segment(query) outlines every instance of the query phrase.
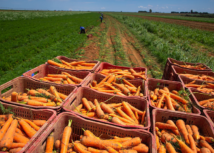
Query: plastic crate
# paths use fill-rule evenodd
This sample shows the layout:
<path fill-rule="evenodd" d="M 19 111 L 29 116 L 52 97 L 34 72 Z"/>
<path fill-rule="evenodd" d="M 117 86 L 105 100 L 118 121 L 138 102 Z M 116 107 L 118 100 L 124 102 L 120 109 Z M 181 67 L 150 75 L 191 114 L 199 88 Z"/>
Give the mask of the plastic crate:
<path fill-rule="evenodd" d="M 173 70 L 170 80 L 179 81 L 181 80 L 179 80 L 179 76 L 182 76 L 178 74 L 188 74 L 199 75 L 203 75 L 201 74 L 207 75 L 213 77 L 214 77 L 214 72 L 210 71 L 204 71 L 194 70 L 184 69 L 180 67 L 176 66 L 172 66 L 172 70 Z M 197 80 L 197 82 L 202 82 L 200 83 L 206 82 L 214 83 L 214 81 L 212 82 L 211 81 Z M 183 76 L 183 78 L 187 78 L 189 77 Z M 192 79 L 188 78 L 193 81 L 196 79 Z"/>
<path fill-rule="evenodd" d="M 154 91 L 156 88 L 163 89 L 165 87 L 167 87 L 171 92 L 171 90 L 175 90 L 179 91 L 180 90 L 185 89 L 183 85 L 182 84 L 182 83 L 175 81 L 164 80 L 149 78 L 147 81 L 147 82 L 146 86 L 147 84 L 146 90 L 147 88 L 147 93 L 149 101 L 149 104 L 152 109 L 159 109 L 151 105 L 151 100 L 149 94 L 149 90 L 150 90 Z M 200 114 L 200 112 L 192 103 L 192 112 L 196 114 Z M 171 111 L 174 112 L 180 112 L 178 111 Z M 163 108 L 158 108 L 161 109 Z"/>
<path fill-rule="evenodd" d="M 5 108 L 12 108 L 12 110 L 10 111 L 14 112 L 16 117 L 21 117 L 27 119 L 33 120 L 36 119 L 47 120 L 47 121 L 37 132 L 23 148 L 19 153 L 22 153 L 26 151 L 33 143 L 42 133 L 48 126 L 56 117 L 56 112 L 52 110 L 48 109 L 32 109 L 24 107 L 14 105 L 1 102 Z M 0 109 L 0 114 L 2 114 L 1 110 Z M 7 153 L 5 152 L 0 152 L 3 153 Z"/>
<path fill-rule="evenodd" d="M 205 115 L 212 126 L 214 129 L 214 111 L 209 110 L 205 109 L 203 111 L 204 115 Z"/>
<path fill-rule="evenodd" d="M 119 126 L 125 128 L 140 128 L 145 130 L 149 130 L 150 128 L 150 115 L 149 110 L 148 103 L 146 99 L 134 98 L 130 97 L 122 98 L 118 96 L 116 96 L 112 98 L 112 95 L 110 95 L 103 93 L 98 92 L 91 89 L 87 87 L 80 87 L 71 100 L 72 101 L 67 101 L 63 106 L 63 110 L 74 113 L 82 117 L 99 122 L 110 124 L 117 126 Z M 125 101 L 129 103 L 138 109 L 143 111 L 146 110 L 146 114 L 145 119 L 146 123 L 145 127 L 139 126 L 125 126 L 117 124 L 110 122 L 97 119 L 85 116 L 80 114 L 73 111 L 76 107 L 74 106 L 77 106 L 82 103 L 82 98 L 86 98 L 88 100 L 93 102 L 95 98 L 96 99 L 100 102 L 103 102 L 109 99 L 110 100 L 106 102 L 107 104 L 114 103 L 120 103 L 123 101 Z M 111 98 L 113 99 L 110 99 Z"/>
<path fill-rule="evenodd" d="M 149 153 L 155 153 L 154 148 L 155 150 L 155 141 L 153 136 L 150 132 L 142 130 L 136 129 L 126 129 L 106 124 L 85 119 L 71 113 L 65 112 L 66 113 L 61 113 L 43 133 L 31 147 L 27 152 L 28 153 L 39 153 L 44 152 L 44 151 L 46 144 L 46 140 L 49 134 L 53 131 L 54 131 L 54 140 L 56 140 L 61 139 L 64 128 L 68 125 L 68 120 L 72 119 L 72 137 L 74 141 L 80 139 L 80 135 L 83 135 L 83 129 L 92 131 L 95 135 L 100 137 L 103 139 L 110 139 L 112 135 L 113 136 L 126 137 L 139 137 L 142 139 L 142 143 L 145 143 L 149 148 Z"/>
<path fill-rule="evenodd" d="M 100 65 L 96 68 L 95 72 L 98 73 L 104 69 L 120 69 L 125 70 L 130 69 L 130 67 L 118 66 L 110 64 L 106 62 L 104 62 L 100 63 Z M 132 68 L 137 72 L 142 72 L 140 71 L 145 72 L 145 76 L 147 79 L 147 69 L 142 67 L 135 67 L 137 68 Z M 101 75 L 103 75 L 102 73 Z M 138 77 L 137 79 L 139 79 Z"/>
<path fill-rule="evenodd" d="M 88 76 L 88 80 L 83 83 L 82 87 L 89 87 L 89 84 L 92 83 L 93 80 L 96 80 L 97 82 L 98 83 L 106 77 L 100 74 L 94 73 L 95 74 L 91 74 L 89 78 Z M 146 81 L 145 81 L 141 79 L 138 79 L 134 80 L 128 80 L 129 82 L 136 86 L 136 87 L 141 86 L 141 93 L 143 93 L 144 94 L 143 98 L 146 98 L 147 95 L 146 94 L 147 94 L 145 88 Z M 122 82 L 122 80 L 118 80 L 115 82 L 120 83 Z M 116 94 L 107 93 L 107 94 L 114 95 Z M 127 96 L 120 96 L 123 97 L 129 97 Z M 129 96 L 132 97 L 136 97 L 136 96 Z M 138 97 L 140 96 L 137 96 L 137 98 Z M 101 91 L 100 93 L 102 93 Z"/>
<path fill-rule="evenodd" d="M 155 123 L 158 122 L 162 122 L 166 123 L 167 120 L 178 121 L 176 120 L 180 119 L 184 120 L 185 123 L 190 125 L 194 124 L 194 125 L 198 126 L 199 130 L 199 133 L 203 135 L 201 136 L 205 136 L 214 137 L 214 132 L 212 127 L 208 120 L 204 117 L 199 115 L 192 114 L 188 114 L 180 112 L 174 112 L 166 110 L 154 109 L 152 112 L 152 119 L 153 117 L 152 124 L 152 132 L 155 137 L 156 137 L 155 127 Z"/>
<path fill-rule="evenodd" d="M 209 108 L 206 108 L 200 105 L 199 104 L 200 101 L 209 99 L 214 98 L 214 95 L 206 94 L 200 91 L 195 88 L 189 88 L 190 94 L 191 92 L 191 97 L 190 97 L 195 104 L 200 110 L 207 109 Z"/>
<path fill-rule="evenodd" d="M 199 63 L 190 63 L 176 60 L 172 58 L 168 58 L 165 66 L 164 73 L 162 79 L 169 80 L 173 70 L 172 69 L 172 65 L 175 65 L 181 68 L 186 69 L 199 71 L 195 69 L 186 68 L 179 66 L 180 65 L 194 65 L 194 66 L 197 65 L 202 65 L 207 68 L 204 70 L 199 70 L 202 71 L 212 71 L 212 69 L 211 69 L 207 66 L 205 64 Z M 173 63 L 177 63 L 178 65 L 175 64 Z"/>
<path fill-rule="evenodd" d="M 99 65 L 101 63 L 98 61 L 87 61 L 87 63 L 96 63 L 96 64 L 92 69 L 88 69 L 76 70 L 71 69 L 59 68 L 63 70 L 78 71 L 87 71 L 94 72 Z M 79 61 L 81 61 L 76 59 L 71 59 L 64 56 L 56 56 L 58 57 L 54 57 L 61 60 L 63 60 L 70 63 L 70 62 Z M 46 64 L 48 64 L 47 61 Z"/>
<path fill-rule="evenodd" d="M 5 102 L 8 103 L 25 107 L 37 109 L 51 109 L 55 110 L 59 113 L 61 109 L 61 107 L 64 103 L 64 102 L 68 101 L 72 98 L 72 94 L 76 91 L 77 87 L 68 85 L 53 85 L 56 87 L 57 91 L 69 96 L 60 104 L 62 105 L 54 107 L 42 106 L 33 106 L 22 104 L 15 102 L 8 101 L 2 98 L 2 97 L 6 97 L 10 96 L 13 91 L 20 92 L 27 92 L 27 89 L 32 89 L 43 88 L 50 89 L 48 88 L 52 85 L 51 84 L 44 82 L 37 81 L 29 78 L 24 77 L 20 76 L 22 77 L 18 77 L 0 86 L 0 100 Z M 5 92 L 3 91 L 8 90 Z"/>
<path fill-rule="evenodd" d="M 48 75 L 46 74 L 61 74 L 61 72 L 66 72 L 70 74 L 79 78 L 83 79 L 83 81 L 79 84 L 74 84 L 77 86 L 81 86 L 87 78 L 91 73 L 88 71 L 75 71 L 63 70 L 57 67 L 52 66 L 47 64 L 43 64 L 23 74 L 23 76 L 24 76 L 37 80 L 39 80 L 39 78 L 43 78 L 44 77 Z M 57 83 L 51 82 L 47 82 L 50 83 L 56 84 Z M 34 76 L 31 75 L 34 74 Z"/>

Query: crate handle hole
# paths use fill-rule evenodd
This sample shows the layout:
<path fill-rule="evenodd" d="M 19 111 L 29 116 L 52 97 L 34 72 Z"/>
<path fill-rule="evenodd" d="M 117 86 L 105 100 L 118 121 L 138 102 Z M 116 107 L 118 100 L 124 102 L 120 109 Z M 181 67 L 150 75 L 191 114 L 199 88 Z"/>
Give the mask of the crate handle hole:
<path fill-rule="evenodd" d="M 75 101 L 77 97 L 76 97 L 71 101 L 70 105 Z M 77 107 L 76 105 L 75 107 Z"/>

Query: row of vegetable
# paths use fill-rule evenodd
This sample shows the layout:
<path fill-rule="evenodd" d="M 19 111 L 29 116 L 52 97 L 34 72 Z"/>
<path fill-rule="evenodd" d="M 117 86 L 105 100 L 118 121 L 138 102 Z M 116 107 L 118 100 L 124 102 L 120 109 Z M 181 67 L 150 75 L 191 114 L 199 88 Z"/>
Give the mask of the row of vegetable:
<path fill-rule="evenodd" d="M 181 64 L 169 64 L 167 69 L 173 70 L 164 72 L 174 81 L 153 79 L 147 79 L 146 69 L 138 68 L 117 67 L 112 65 L 108 68 L 104 69 L 110 65 L 107 63 L 102 63 L 102 69 L 99 65 L 98 61 L 89 61 L 91 62 L 73 60 L 60 56 L 54 59 L 49 60 L 40 73 L 37 68 L 23 74 L 34 83 L 23 83 L 27 86 L 21 86 L 20 83 L 15 84 L 7 83 L 4 85 L 0 86 L 0 90 L 2 91 L 11 86 L 25 89 L 17 91 L 10 90 L 1 95 L 2 101 L 21 106 L 29 105 L 29 107 L 36 106 L 32 108 L 42 108 L 40 107 L 54 109 L 54 107 L 63 108 L 66 112 L 69 105 L 75 108 L 69 110 L 72 114 L 79 115 L 87 119 L 94 119 L 102 124 L 139 129 L 150 130 L 149 112 L 148 103 L 153 108 L 160 109 L 171 112 L 176 111 L 180 112 L 200 114 L 200 112 L 193 104 L 197 98 L 192 91 L 192 87 L 196 87 L 199 92 L 213 94 L 204 89 L 200 90 L 204 87 L 214 89 L 213 77 L 208 75 L 197 76 L 194 74 L 185 74 L 186 70 L 191 69 L 202 71 L 208 69 L 203 65 L 199 64 L 195 65 Z M 200 128 L 193 124 L 186 124 L 184 119 L 178 119 L 174 122 L 168 119 L 166 122 L 155 122 L 155 132 L 156 146 L 157 150 L 153 150 L 150 146 L 142 142 L 141 137 L 121 137 L 115 136 L 107 139 L 103 139 L 89 130 L 84 128 L 84 134 L 77 139 L 73 139 L 71 120 L 64 121 L 69 125 L 64 127 L 63 135 L 54 140 L 55 130 L 50 132 L 43 152 L 58 152 L 62 153 L 81 152 L 117 152 L 121 153 L 144 152 L 208 152 L 214 152 L 212 145 L 214 139 L 206 135 L 200 134 Z M 21 143 L 13 138 L 18 128 L 21 135 L 29 139 L 29 133 L 33 135 L 39 130 L 39 126 L 32 120 L 15 117 L 11 115 L 1 123 L 2 128 L 5 132 L 10 130 L 10 136 L 12 140 L 7 139 L 8 142 L 3 145 L 0 139 L 0 147 L 2 151 L 16 152 L 21 151 L 25 144 L 14 144 Z M 206 108 L 213 109 L 214 98 L 200 100 L 198 104 Z M 95 97 L 84 97 L 83 89 L 89 90 L 89 93 L 95 95 L 108 95 L 108 100 L 100 100 Z M 132 98 L 143 103 L 148 100 L 143 108 L 137 107 L 132 103 L 129 102 L 128 98 Z M 186 83 L 172 82 L 177 81 L 182 77 L 187 77 L 193 81 Z M 78 105 L 75 105 L 75 93 L 79 94 Z M 176 66 L 183 70 L 183 73 L 177 73 L 175 70 Z M 201 85 L 197 83 L 202 80 L 205 81 L 207 85 Z M 81 73 L 84 71 L 84 75 L 79 77 L 76 70 L 83 70 L 77 72 Z M 73 88 L 66 92 L 57 86 L 64 88 Z M 114 97 L 118 97 L 122 100 L 114 102 Z M 20 120 L 25 122 L 22 124 L 28 128 L 21 127 Z M 169 87 L 172 83 L 177 87 Z M 14 123 L 8 123 L 12 118 Z M 33 77 L 30 74 L 35 73 Z M 40 84 L 38 87 L 34 84 Z"/>

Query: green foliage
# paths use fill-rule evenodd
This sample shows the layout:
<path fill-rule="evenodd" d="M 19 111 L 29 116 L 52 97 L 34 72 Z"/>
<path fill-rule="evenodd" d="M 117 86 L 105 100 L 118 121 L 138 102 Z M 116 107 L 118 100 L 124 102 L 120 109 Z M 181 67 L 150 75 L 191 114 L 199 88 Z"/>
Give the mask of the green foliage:
<path fill-rule="evenodd" d="M 15 113 L 11 111 L 12 109 L 13 108 L 9 107 L 6 109 L 0 101 L 0 108 L 2 113 L 5 114 L 14 114 L 15 116 Z"/>

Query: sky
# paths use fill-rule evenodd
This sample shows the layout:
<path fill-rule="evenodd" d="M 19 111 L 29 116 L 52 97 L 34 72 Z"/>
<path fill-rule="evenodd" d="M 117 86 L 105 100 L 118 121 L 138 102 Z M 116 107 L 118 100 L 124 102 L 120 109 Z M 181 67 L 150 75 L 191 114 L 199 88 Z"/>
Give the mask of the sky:
<path fill-rule="evenodd" d="M 84 11 L 114 11 L 133 12 L 137 12 L 140 10 L 147 11 L 151 8 L 153 12 L 161 12 L 170 13 L 171 11 L 182 12 L 190 12 L 191 10 L 201 12 L 205 12 L 214 13 L 214 0 L 0 0 L 0 9 L 14 9 L 37 10 L 61 10 Z"/>

